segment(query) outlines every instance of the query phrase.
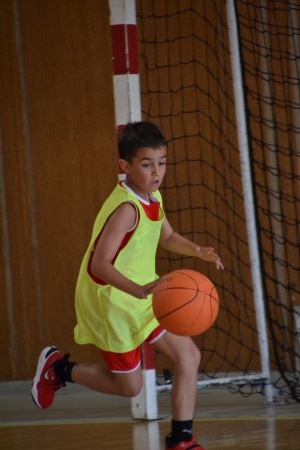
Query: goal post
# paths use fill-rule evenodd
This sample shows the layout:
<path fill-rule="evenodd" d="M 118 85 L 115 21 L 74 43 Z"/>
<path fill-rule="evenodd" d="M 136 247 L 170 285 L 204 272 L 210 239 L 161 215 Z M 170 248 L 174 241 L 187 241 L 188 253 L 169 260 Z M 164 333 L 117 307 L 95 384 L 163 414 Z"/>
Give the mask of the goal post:
<path fill-rule="evenodd" d="M 141 111 L 138 54 L 136 35 L 136 15 L 135 0 L 109 0 L 112 47 L 113 77 L 116 131 L 117 135 L 127 123 L 141 120 Z M 139 395 L 131 399 L 131 411 L 133 419 L 156 419 L 158 416 L 156 392 L 156 383 L 154 361 L 154 352 L 150 344 L 144 343 L 141 350 L 142 363 L 143 387 Z M 119 166 L 119 171 L 118 178 L 120 182 L 125 177 Z"/>
<path fill-rule="evenodd" d="M 247 127 L 246 112 L 241 64 L 241 58 L 239 44 L 238 28 L 237 17 L 235 7 L 235 0 L 226 0 L 227 6 L 227 15 L 232 68 L 235 105 L 241 169 L 244 200 L 246 221 L 250 256 L 250 260 L 253 288 L 253 293 L 256 311 L 257 330 L 258 330 L 262 377 L 266 382 L 266 398 L 269 403 L 274 401 L 273 389 L 271 379 L 270 360 L 264 303 L 264 295 L 263 291 L 257 231 L 256 214 L 254 206 L 253 183 L 251 172 L 251 166 L 248 142 L 249 136 Z"/>

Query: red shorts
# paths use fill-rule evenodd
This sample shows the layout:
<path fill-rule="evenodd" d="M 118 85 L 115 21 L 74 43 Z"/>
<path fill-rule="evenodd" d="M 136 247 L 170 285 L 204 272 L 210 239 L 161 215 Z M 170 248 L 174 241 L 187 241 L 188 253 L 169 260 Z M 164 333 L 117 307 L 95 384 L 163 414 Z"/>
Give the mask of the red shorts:
<path fill-rule="evenodd" d="M 109 369 L 113 372 L 124 373 L 128 372 L 132 372 L 138 368 L 140 364 L 141 360 L 141 351 L 140 346 L 135 349 L 131 351 L 123 353 L 117 353 L 101 350 L 102 355 Z M 155 329 L 153 330 L 146 340 L 146 342 L 152 344 L 160 338 L 164 334 L 166 330 L 160 325 Z"/>

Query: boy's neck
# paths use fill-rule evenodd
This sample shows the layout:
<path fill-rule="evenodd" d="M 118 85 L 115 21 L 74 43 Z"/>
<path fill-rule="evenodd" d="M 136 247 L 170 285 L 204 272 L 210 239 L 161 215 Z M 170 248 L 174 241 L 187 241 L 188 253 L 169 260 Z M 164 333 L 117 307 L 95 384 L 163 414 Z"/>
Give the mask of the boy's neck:
<path fill-rule="evenodd" d="M 151 196 L 153 199 L 153 197 L 150 192 L 148 195 L 148 199 L 147 200 L 142 197 L 137 193 L 127 184 L 126 180 L 123 180 L 121 183 L 125 189 L 126 189 L 132 193 L 138 200 L 146 204 L 150 204 L 151 200 Z"/>
<path fill-rule="evenodd" d="M 130 180 L 126 179 L 123 181 L 129 190 L 130 190 L 137 196 L 143 200 L 149 203 L 151 198 L 151 193 L 149 192 L 144 192 L 143 195 L 135 189 L 135 187 L 131 184 Z"/>

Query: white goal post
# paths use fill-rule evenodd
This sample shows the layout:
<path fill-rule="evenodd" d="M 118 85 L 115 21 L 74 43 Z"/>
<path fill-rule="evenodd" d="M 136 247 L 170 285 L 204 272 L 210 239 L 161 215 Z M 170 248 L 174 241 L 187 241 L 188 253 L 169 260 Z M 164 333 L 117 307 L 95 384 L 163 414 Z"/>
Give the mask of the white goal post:
<path fill-rule="evenodd" d="M 242 180 L 246 220 L 249 248 L 250 260 L 257 326 L 261 365 L 262 370 L 261 377 L 266 383 L 266 394 L 267 402 L 270 403 L 274 401 L 273 390 L 271 379 L 270 362 L 264 303 L 261 273 L 261 268 L 258 247 L 258 243 L 255 208 L 254 207 L 253 188 L 251 176 L 250 159 L 248 143 L 248 134 L 246 118 L 246 111 L 244 98 L 239 41 L 238 33 L 237 16 L 235 8 L 235 0 L 227 0 L 227 13 L 233 80 L 237 127 Z M 256 377 L 260 376 L 256 373 Z"/>

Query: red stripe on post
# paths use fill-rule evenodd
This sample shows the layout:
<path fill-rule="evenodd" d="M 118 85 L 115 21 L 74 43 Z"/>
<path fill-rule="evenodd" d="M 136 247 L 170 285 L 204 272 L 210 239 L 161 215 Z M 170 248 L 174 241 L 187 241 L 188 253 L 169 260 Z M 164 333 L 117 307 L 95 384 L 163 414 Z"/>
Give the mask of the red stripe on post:
<path fill-rule="evenodd" d="M 155 369 L 155 366 L 154 353 L 152 345 L 146 341 L 142 344 L 141 350 L 142 354 L 142 369 L 145 370 Z"/>
<path fill-rule="evenodd" d="M 137 36 L 136 25 L 131 24 L 127 25 L 121 24 L 111 26 L 112 43 L 113 61 L 113 71 L 114 75 L 133 74 L 138 74 L 138 57 Z M 126 53 L 128 50 L 128 59 Z M 127 40 L 127 49 L 126 46 L 126 38 Z"/>
<path fill-rule="evenodd" d="M 131 25 L 127 25 L 127 34 L 129 65 L 129 73 L 132 74 L 138 74 L 138 55 L 137 34 L 137 30 L 136 25 L 130 24 Z"/>
<path fill-rule="evenodd" d="M 117 127 L 117 135 L 118 137 L 121 131 L 125 126 L 125 124 L 119 124 Z"/>
<path fill-rule="evenodd" d="M 123 24 L 111 25 L 112 46 L 113 60 L 113 71 L 114 75 L 119 75 L 127 73 L 126 48 L 126 42 L 125 25 Z"/>

